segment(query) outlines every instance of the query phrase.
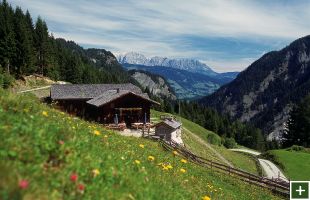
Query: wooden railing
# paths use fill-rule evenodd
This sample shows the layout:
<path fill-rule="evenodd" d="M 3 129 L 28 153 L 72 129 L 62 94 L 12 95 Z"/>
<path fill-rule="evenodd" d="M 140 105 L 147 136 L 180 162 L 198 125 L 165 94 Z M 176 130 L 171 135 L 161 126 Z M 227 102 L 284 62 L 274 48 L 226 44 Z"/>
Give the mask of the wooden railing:
<path fill-rule="evenodd" d="M 168 142 L 159 139 L 160 144 L 168 151 L 176 151 L 187 159 L 201 166 L 223 173 L 231 175 L 235 177 L 252 185 L 254 185 L 269 189 L 273 192 L 280 195 L 285 197 L 289 197 L 289 193 L 290 189 L 289 187 L 289 183 L 284 181 L 266 178 L 267 177 L 258 176 L 254 174 L 235 168 L 210 160 L 201 157 L 194 154 L 184 147 L 172 141 Z"/>

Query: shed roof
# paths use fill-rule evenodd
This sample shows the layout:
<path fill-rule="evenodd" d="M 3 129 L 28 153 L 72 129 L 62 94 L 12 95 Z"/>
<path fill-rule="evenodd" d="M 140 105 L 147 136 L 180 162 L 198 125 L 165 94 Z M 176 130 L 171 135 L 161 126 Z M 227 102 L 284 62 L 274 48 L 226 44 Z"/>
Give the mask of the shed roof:
<path fill-rule="evenodd" d="M 171 119 L 167 119 L 163 121 L 158 124 L 159 126 L 159 124 L 163 124 L 170 127 L 170 128 L 175 129 L 179 128 L 182 124 L 181 123 L 177 121 L 172 119 L 170 120 Z"/>
<path fill-rule="evenodd" d="M 51 99 L 55 100 L 84 99 L 92 99 L 101 95 L 105 92 L 109 90 L 118 90 L 116 89 L 130 91 L 136 94 L 142 94 L 142 92 L 140 88 L 130 83 L 126 83 L 128 84 L 55 84 L 51 86 Z"/>
<path fill-rule="evenodd" d="M 100 95 L 86 102 L 89 104 L 99 107 L 115 100 L 119 98 L 123 97 L 127 95 L 133 95 L 150 102 L 153 103 L 158 104 L 158 102 L 151 100 L 146 93 L 137 94 L 133 92 L 126 90 L 118 90 L 120 91 L 114 90 L 107 90 Z"/>

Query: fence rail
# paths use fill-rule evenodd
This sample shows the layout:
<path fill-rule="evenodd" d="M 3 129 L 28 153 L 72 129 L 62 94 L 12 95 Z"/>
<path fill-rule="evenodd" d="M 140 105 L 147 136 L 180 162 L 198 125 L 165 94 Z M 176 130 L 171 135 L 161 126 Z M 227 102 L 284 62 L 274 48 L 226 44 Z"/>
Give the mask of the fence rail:
<path fill-rule="evenodd" d="M 223 173 L 226 173 L 235 177 L 252 185 L 260 186 L 260 187 L 268 189 L 275 193 L 288 198 L 290 189 L 289 187 L 289 183 L 284 181 L 266 178 L 267 177 L 258 176 L 254 174 L 235 168 L 201 157 L 194 154 L 184 147 L 172 141 L 171 142 L 167 142 L 163 140 L 159 140 L 160 144 L 167 150 L 171 151 L 175 150 L 181 155 L 195 163 L 204 167 L 216 170 Z"/>

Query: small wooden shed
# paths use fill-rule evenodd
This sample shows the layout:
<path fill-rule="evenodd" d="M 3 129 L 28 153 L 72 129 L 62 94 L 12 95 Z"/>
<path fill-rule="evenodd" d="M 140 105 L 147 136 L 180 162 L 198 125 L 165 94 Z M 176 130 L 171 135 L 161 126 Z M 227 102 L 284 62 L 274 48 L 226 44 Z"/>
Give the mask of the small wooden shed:
<path fill-rule="evenodd" d="M 160 137 L 160 138 L 170 142 L 171 141 L 172 141 L 183 144 L 181 137 L 181 123 L 171 118 L 172 119 L 166 119 L 163 121 L 155 125 L 155 135 Z"/>

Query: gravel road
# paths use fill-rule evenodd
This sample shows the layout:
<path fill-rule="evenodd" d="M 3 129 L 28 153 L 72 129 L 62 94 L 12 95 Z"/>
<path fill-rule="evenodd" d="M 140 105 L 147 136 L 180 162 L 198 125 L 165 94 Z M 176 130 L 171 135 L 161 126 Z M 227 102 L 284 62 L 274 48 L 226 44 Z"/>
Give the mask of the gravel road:
<path fill-rule="evenodd" d="M 275 164 L 268 160 L 262 159 L 258 159 L 261 166 L 267 178 L 273 179 L 277 179 L 278 178 L 284 181 L 288 182 L 288 180 Z"/>
<path fill-rule="evenodd" d="M 263 170 L 266 177 L 269 178 L 277 179 L 278 178 L 284 181 L 288 182 L 288 180 L 278 167 L 275 164 L 268 160 L 262 159 L 258 159 L 259 162 Z M 261 154 L 260 152 L 252 151 L 254 150 L 242 149 L 230 149 L 230 150 L 239 152 L 243 152 L 251 154 L 257 156 Z"/>

